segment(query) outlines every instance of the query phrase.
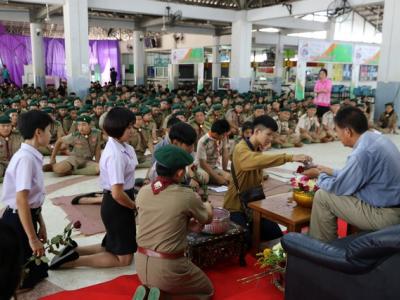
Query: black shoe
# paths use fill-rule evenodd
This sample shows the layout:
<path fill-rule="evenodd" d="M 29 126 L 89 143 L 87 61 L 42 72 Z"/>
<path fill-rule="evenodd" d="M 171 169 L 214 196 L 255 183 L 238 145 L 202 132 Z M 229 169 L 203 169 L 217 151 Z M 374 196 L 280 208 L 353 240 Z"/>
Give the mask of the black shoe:
<path fill-rule="evenodd" d="M 76 260 L 79 258 L 79 254 L 73 250 L 72 250 L 63 256 L 57 256 L 53 258 L 49 266 L 50 271 L 51 270 L 55 270 L 59 269 L 62 265 L 68 262 Z"/>
<path fill-rule="evenodd" d="M 88 193 L 79 195 L 75 197 L 71 200 L 71 204 L 74 205 L 79 205 L 80 203 L 80 199 L 83 198 L 90 198 L 100 196 L 104 194 L 100 192 L 91 192 L 93 193 Z"/>
<path fill-rule="evenodd" d="M 65 255 L 72 250 L 76 248 L 77 248 L 78 244 L 73 239 L 70 243 L 72 244 L 70 245 L 65 246 L 62 250 L 61 248 L 59 255 L 56 256 L 61 257 Z"/>

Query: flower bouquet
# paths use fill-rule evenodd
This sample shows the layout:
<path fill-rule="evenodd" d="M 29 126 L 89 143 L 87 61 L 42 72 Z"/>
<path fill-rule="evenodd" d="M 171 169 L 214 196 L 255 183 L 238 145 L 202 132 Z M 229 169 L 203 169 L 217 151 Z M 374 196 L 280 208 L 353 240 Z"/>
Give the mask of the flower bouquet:
<path fill-rule="evenodd" d="M 272 275 L 272 282 L 280 291 L 284 292 L 284 282 L 286 267 L 286 254 L 283 249 L 280 243 L 276 245 L 271 249 L 269 248 L 264 249 L 264 251 L 255 255 L 258 257 L 256 264 L 260 266 L 261 269 L 267 268 L 267 270 L 263 272 L 247 277 L 238 280 L 239 282 L 244 283 L 248 283 L 259 279 L 264 277 L 268 275 Z"/>
<path fill-rule="evenodd" d="M 304 171 L 304 167 L 301 166 L 297 169 L 295 177 L 291 178 L 290 181 L 293 191 L 293 198 L 297 203 L 299 205 L 305 207 L 311 208 L 314 195 L 318 191 L 319 187 L 318 188 L 316 179 L 311 179 L 306 176 L 301 175 Z"/>

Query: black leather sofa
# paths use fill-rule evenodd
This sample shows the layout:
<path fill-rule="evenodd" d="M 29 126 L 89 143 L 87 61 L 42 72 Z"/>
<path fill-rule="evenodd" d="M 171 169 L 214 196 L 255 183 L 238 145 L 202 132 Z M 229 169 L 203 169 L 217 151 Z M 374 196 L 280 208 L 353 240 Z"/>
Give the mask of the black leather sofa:
<path fill-rule="evenodd" d="M 282 245 L 288 255 L 286 275 L 285 300 L 400 300 L 400 225 L 396 225 L 374 232 L 367 232 L 337 240 L 332 243 L 324 243 L 303 234 L 295 233 L 286 234 L 282 239 Z"/>

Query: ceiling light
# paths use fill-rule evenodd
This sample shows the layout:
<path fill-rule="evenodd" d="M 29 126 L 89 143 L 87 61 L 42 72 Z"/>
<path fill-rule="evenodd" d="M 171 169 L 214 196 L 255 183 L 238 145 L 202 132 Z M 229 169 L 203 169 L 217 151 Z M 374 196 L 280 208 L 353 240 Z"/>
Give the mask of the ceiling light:
<path fill-rule="evenodd" d="M 266 27 L 268 28 L 262 28 L 258 30 L 262 32 L 275 33 L 280 32 L 280 29 L 271 27 Z"/>

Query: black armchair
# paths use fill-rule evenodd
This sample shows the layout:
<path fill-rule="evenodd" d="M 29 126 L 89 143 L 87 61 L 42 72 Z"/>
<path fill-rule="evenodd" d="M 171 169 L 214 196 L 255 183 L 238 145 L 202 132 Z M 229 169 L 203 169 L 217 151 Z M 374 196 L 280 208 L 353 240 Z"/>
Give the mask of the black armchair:
<path fill-rule="evenodd" d="M 306 235 L 295 233 L 289 233 L 282 238 L 282 245 L 288 255 L 286 274 L 285 296 L 286 300 L 376 300 L 380 299 L 391 300 L 400 299 L 400 225 L 396 225 L 375 232 L 363 233 L 335 241 L 329 244 L 318 241 Z"/>

